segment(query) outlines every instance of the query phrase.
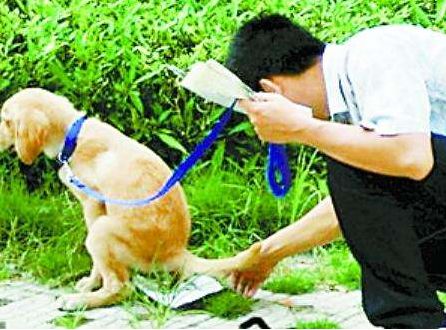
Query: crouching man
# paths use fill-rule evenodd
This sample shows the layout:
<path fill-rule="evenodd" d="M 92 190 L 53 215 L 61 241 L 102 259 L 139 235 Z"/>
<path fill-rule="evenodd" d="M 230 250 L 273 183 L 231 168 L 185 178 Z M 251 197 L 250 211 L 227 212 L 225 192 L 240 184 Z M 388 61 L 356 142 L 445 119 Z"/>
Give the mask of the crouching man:
<path fill-rule="evenodd" d="M 341 45 L 323 43 L 305 30 L 284 17 L 274 15 L 254 19 L 243 26 L 234 37 L 226 65 L 254 90 L 260 91 L 253 101 L 240 101 L 261 140 L 276 143 L 299 143 L 315 147 L 325 155 L 328 165 L 328 180 L 330 195 L 300 220 L 262 241 L 262 257 L 254 267 L 232 274 L 235 288 L 246 295 L 253 295 L 279 260 L 331 241 L 342 233 L 354 256 L 361 266 L 362 278 L 363 308 L 372 324 L 389 328 L 438 328 L 445 320 L 443 306 L 437 298 L 436 290 L 446 289 L 446 35 L 412 26 L 385 26 L 362 31 Z M 302 110 L 301 105 L 313 108 L 313 118 L 309 118 Z"/>

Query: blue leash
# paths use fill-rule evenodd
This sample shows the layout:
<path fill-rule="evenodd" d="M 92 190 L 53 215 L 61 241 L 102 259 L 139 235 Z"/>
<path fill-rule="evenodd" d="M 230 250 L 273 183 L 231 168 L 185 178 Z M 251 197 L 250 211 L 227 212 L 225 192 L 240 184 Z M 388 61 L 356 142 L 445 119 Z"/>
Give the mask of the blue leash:
<path fill-rule="evenodd" d="M 86 185 L 78 178 L 73 174 L 68 164 L 71 156 L 75 151 L 77 144 L 77 139 L 81 129 L 87 117 L 84 116 L 75 121 L 70 127 L 66 135 L 63 147 L 57 158 L 60 163 L 65 166 L 68 173 L 69 182 L 88 196 L 105 203 L 127 206 L 144 206 L 168 193 L 174 185 L 180 181 L 198 161 L 210 147 L 217 138 L 230 119 L 233 111 L 235 101 L 222 115 L 207 136 L 197 145 L 193 151 L 176 169 L 171 176 L 161 188 L 158 192 L 144 199 L 131 200 L 111 199 L 92 189 Z M 291 174 L 289 166 L 285 147 L 282 145 L 270 144 L 268 150 L 268 164 L 266 172 L 266 177 L 272 192 L 277 197 L 284 197 L 290 188 L 291 184 Z"/>
<path fill-rule="evenodd" d="M 284 197 L 290 189 L 292 183 L 291 177 L 291 173 L 289 165 L 285 146 L 278 144 L 268 144 L 268 163 L 266 169 L 266 178 L 272 192 L 275 197 L 280 198 Z"/>

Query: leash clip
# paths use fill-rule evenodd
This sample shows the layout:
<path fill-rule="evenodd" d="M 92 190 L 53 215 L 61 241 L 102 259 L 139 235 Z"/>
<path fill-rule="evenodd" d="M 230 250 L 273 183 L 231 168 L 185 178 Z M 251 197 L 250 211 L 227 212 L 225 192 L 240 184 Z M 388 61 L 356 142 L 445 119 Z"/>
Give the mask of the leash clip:
<path fill-rule="evenodd" d="M 71 169 L 68 163 L 68 161 L 64 161 L 60 163 L 62 165 L 60 169 L 62 172 L 62 177 L 66 179 L 69 183 L 71 183 L 73 182 L 74 174 Z"/>

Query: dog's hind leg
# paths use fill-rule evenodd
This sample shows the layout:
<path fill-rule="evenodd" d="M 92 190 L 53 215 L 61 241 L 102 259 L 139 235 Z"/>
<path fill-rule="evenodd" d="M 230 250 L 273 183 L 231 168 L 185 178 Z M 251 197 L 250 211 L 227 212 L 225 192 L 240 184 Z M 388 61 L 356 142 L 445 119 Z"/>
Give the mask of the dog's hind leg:
<path fill-rule="evenodd" d="M 62 309 L 71 310 L 85 307 L 90 308 L 108 305 L 112 304 L 122 299 L 126 293 L 126 283 L 129 278 L 128 264 L 129 250 L 126 242 L 119 238 L 122 233 L 122 229 L 119 225 L 119 221 L 107 216 L 103 216 L 98 219 L 90 229 L 86 243 L 87 249 L 92 257 L 94 266 L 93 269 L 99 273 L 103 281 L 102 286 L 98 291 L 68 295 L 61 297 Z"/>

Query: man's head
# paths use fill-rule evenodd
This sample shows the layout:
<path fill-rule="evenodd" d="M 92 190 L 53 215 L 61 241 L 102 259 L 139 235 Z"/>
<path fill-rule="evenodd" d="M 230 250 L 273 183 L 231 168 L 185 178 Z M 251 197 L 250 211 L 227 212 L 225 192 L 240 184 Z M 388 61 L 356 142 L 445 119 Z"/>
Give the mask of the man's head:
<path fill-rule="evenodd" d="M 234 38 L 230 48 L 226 66 L 255 91 L 279 92 L 294 102 L 299 103 L 312 107 L 317 115 L 326 112 L 326 106 L 325 89 L 320 60 L 326 45 L 304 29 L 283 16 L 277 15 L 271 15 L 253 19 L 242 26 Z"/>

